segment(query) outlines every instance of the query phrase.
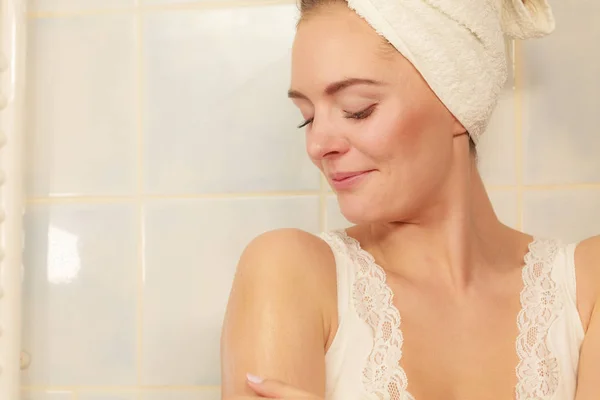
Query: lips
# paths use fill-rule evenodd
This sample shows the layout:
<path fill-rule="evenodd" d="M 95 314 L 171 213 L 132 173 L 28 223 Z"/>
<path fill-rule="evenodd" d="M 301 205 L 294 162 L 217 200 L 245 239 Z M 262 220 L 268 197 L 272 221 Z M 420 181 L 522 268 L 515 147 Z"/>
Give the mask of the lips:
<path fill-rule="evenodd" d="M 368 176 L 373 170 L 364 170 L 362 171 L 342 172 L 330 173 L 328 176 L 330 183 L 331 187 L 338 193 L 342 191 L 351 191 L 357 189 L 365 180 Z"/>
<path fill-rule="evenodd" d="M 352 178 L 371 172 L 371 170 L 366 170 L 364 171 L 346 172 L 342 172 L 330 174 L 330 179 L 334 182 L 341 182 L 348 179 Z"/>

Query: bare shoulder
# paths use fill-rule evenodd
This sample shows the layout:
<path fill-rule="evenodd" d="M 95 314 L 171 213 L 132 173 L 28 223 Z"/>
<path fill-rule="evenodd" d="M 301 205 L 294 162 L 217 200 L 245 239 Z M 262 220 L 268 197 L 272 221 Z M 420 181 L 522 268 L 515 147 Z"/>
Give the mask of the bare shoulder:
<path fill-rule="evenodd" d="M 575 262 L 577 270 L 578 303 L 584 324 L 587 327 L 593 311 L 597 304 L 600 297 L 600 236 L 595 236 L 580 242 L 576 249 L 575 258 Z"/>
<path fill-rule="evenodd" d="M 576 253 L 576 265 L 586 276 L 592 285 L 598 290 L 598 294 L 600 294 L 600 235 L 586 239 L 578 245 Z"/>
<path fill-rule="evenodd" d="M 331 278 L 335 279 L 335 262 L 330 247 L 320 238 L 310 233 L 297 229 L 280 229 L 267 232 L 257 237 L 250 242 L 242 254 L 237 269 L 238 276 L 249 274 L 258 275 L 262 279 L 269 279 L 288 280 L 294 277 L 301 277 L 308 280 L 316 278 L 324 283 Z"/>
<path fill-rule="evenodd" d="M 587 307 L 583 317 L 586 334 L 582 346 L 580 354 L 576 400 L 588 400 L 597 399 L 600 392 L 600 381 L 598 377 L 600 373 L 600 236 L 596 236 L 580 242 L 576 252 L 578 297 L 585 298 L 586 304 L 580 304 L 580 308 Z"/>
<path fill-rule="evenodd" d="M 258 290 L 263 288 L 261 296 L 268 296 L 273 299 L 283 296 L 287 298 L 295 296 L 305 298 L 306 305 L 316 302 L 315 306 L 323 305 L 326 310 L 336 296 L 336 269 L 334 257 L 329 245 L 320 238 L 310 233 L 297 229 L 277 229 L 260 235 L 251 241 L 243 252 L 238 263 L 233 288 L 243 285 Z"/>
<path fill-rule="evenodd" d="M 327 312 L 335 302 L 336 294 L 336 269 L 334 257 L 329 245 L 320 238 L 310 233 L 297 229 L 280 229 L 267 232 L 257 237 L 251 241 L 241 255 L 233 282 L 232 293 L 238 288 L 244 287 L 253 291 L 255 300 L 266 303 L 272 301 L 277 302 L 283 306 L 289 306 L 296 310 L 313 306 L 313 311 L 319 311 Z M 294 305 L 290 302 L 299 302 Z"/>
<path fill-rule="evenodd" d="M 313 255 L 318 257 L 329 256 L 331 252 L 328 245 L 319 237 L 311 233 L 299 229 L 291 228 L 286 228 L 269 231 L 258 236 L 251 241 L 246 248 L 244 253 L 250 253 L 255 254 L 255 251 L 261 252 L 263 250 L 268 250 L 264 256 L 268 255 L 268 253 L 281 254 L 280 249 L 285 255 L 289 251 L 298 251 L 308 256 Z"/>
<path fill-rule="evenodd" d="M 328 244 L 315 235 L 296 229 L 282 229 L 264 233 L 250 242 L 240 257 L 230 294 L 221 335 L 221 350 L 223 393 L 229 396 L 251 394 L 245 385 L 245 373 L 249 372 L 267 378 L 282 380 L 312 393 L 324 395 L 324 360 L 327 344 L 337 317 L 336 274 L 334 256 Z"/>
<path fill-rule="evenodd" d="M 594 236 L 584 240 L 578 245 L 578 250 L 582 252 L 592 256 L 596 256 L 600 255 L 600 235 Z"/>

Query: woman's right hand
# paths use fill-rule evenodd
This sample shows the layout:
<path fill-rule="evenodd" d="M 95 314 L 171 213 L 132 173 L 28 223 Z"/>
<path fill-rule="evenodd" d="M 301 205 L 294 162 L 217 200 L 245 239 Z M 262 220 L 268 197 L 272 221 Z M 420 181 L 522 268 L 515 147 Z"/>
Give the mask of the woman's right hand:
<path fill-rule="evenodd" d="M 248 374 L 247 377 L 248 385 L 255 393 L 264 398 L 291 400 L 323 400 L 323 399 L 312 394 L 302 390 L 280 381 L 275 380 L 263 379 L 250 374 Z"/>
<path fill-rule="evenodd" d="M 322 398 L 277 380 L 267 379 L 263 379 L 254 375 L 248 374 L 247 377 L 247 385 L 261 398 L 266 398 L 286 400 L 323 400 Z M 252 396 L 235 396 L 232 398 L 226 398 L 222 400 L 248 400 L 255 399 L 258 397 Z"/>

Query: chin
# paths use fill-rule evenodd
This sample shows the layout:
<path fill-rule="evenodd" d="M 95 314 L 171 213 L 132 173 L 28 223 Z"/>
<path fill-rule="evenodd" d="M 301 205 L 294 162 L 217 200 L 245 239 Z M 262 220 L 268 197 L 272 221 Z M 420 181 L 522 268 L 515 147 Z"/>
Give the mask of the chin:
<path fill-rule="evenodd" d="M 338 196 L 338 202 L 341 214 L 350 222 L 353 224 L 359 225 L 380 222 L 384 216 L 384 210 L 380 207 L 372 205 L 375 204 L 367 198 L 362 197 L 355 194 L 342 194 Z"/>
<path fill-rule="evenodd" d="M 348 221 L 355 225 L 374 224 L 384 224 L 403 221 L 410 219 L 408 216 L 414 214 L 410 211 L 415 209 L 419 206 L 411 201 L 403 204 L 396 199 L 395 204 L 390 204 L 390 202 L 375 198 L 366 196 L 361 196 L 356 193 L 352 194 L 346 193 L 338 194 L 338 202 L 341 213 Z"/>

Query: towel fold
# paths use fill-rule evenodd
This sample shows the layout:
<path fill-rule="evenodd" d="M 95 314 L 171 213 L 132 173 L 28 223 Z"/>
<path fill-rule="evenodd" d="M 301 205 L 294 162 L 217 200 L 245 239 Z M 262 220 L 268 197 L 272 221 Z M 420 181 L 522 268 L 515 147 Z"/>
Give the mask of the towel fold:
<path fill-rule="evenodd" d="M 502 9 L 501 13 L 502 27 L 505 34 L 510 37 L 518 39 L 522 39 L 539 38 L 552 33 L 555 28 L 555 22 L 553 14 L 547 0 L 505 0 L 500 2 Z"/>
<path fill-rule="evenodd" d="M 437 96 L 462 124 L 476 143 L 486 128 L 507 78 L 507 63 L 505 37 L 523 39 L 542 37 L 554 31 L 555 20 L 547 0 L 348 0 L 348 6 L 364 19 L 414 65 Z"/>

